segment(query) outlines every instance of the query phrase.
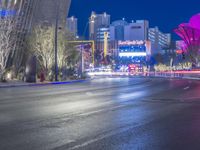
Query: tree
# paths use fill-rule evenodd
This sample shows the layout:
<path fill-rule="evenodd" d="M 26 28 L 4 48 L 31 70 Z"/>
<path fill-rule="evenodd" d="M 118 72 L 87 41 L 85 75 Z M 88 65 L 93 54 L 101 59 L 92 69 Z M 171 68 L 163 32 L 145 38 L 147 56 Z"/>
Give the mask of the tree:
<path fill-rule="evenodd" d="M 75 44 L 69 42 L 76 40 L 75 39 L 75 38 L 74 34 L 73 34 L 67 30 L 64 32 L 60 32 L 58 36 L 58 66 L 62 73 L 62 77 L 66 78 L 67 74 L 69 75 L 73 73 L 70 71 L 74 70 L 75 67 L 79 59 L 79 53 L 76 48 L 75 45 Z M 67 69 L 68 67 L 68 71 Z"/>
<path fill-rule="evenodd" d="M 54 31 L 52 26 L 45 26 L 39 25 L 34 28 L 32 33 L 28 41 L 30 50 L 32 54 L 36 56 L 39 63 L 41 67 L 41 68 L 45 69 L 45 70 L 47 74 L 48 75 L 52 68 L 54 64 Z"/>
<path fill-rule="evenodd" d="M 176 44 L 173 40 L 172 42 L 169 43 L 171 44 L 163 46 L 162 48 L 164 52 L 163 57 L 163 62 L 161 62 L 169 65 L 171 60 L 173 59 L 174 61 L 176 58 Z"/>
<path fill-rule="evenodd" d="M 162 54 L 160 53 L 158 53 L 154 55 L 154 59 L 155 59 L 157 64 L 162 63 L 163 64 L 164 63 L 164 59 Z"/>
<path fill-rule="evenodd" d="M 75 39 L 75 38 L 74 34 L 73 34 L 68 31 L 66 33 L 66 38 L 65 51 L 66 49 L 65 53 L 68 67 L 69 66 L 74 67 L 79 59 L 80 55 L 80 53 L 77 49 L 75 45 L 71 43 L 68 42 L 70 41 L 74 41 Z"/>
<path fill-rule="evenodd" d="M 0 75 L 1 79 L 3 74 L 4 75 L 9 60 L 10 54 L 11 56 L 12 52 L 13 54 L 15 49 L 14 48 L 17 36 L 16 38 L 16 36 L 17 34 L 15 30 L 16 28 L 16 22 L 14 18 L 12 17 L 3 17 L 5 18 L 0 18 Z"/>
<path fill-rule="evenodd" d="M 174 31 L 175 33 L 181 37 L 184 42 L 182 46 L 181 46 L 184 52 L 185 53 L 189 55 L 190 59 L 193 64 L 193 65 L 197 66 L 200 59 L 200 54 L 199 56 L 200 50 L 200 18 L 200 14 L 196 14 L 198 15 L 194 15 L 190 20 L 189 23 L 183 23 L 178 26 Z"/>
<path fill-rule="evenodd" d="M 54 41 L 54 35 L 55 29 L 53 26 L 43 25 L 37 25 L 33 30 L 33 31 L 28 40 L 28 46 L 32 54 L 36 56 L 41 68 L 44 68 L 47 74 L 46 75 L 50 77 L 49 74 L 53 75 L 52 70 L 55 64 L 55 60 Z M 58 46 L 57 50 L 58 60 L 58 66 L 59 72 L 64 70 L 68 67 L 74 67 L 78 59 L 78 51 L 76 51 L 75 46 L 74 44 L 71 44 L 66 41 L 71 41 L 75 39 L 74 35 L 67 31 L 59 31 L 58 34 Z"/>

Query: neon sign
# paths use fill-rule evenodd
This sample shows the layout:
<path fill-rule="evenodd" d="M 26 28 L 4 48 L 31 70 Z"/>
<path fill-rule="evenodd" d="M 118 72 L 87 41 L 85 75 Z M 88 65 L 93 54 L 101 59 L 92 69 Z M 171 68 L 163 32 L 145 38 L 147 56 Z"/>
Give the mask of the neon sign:
<path fill-rule="evenodd" d="M 145 44 L 145 42 L 141 40 L 139 41 L 135 40 L 137 41 L 119 41 L 118 44 L 121 45 L 141 45 Z"/>
<path fill-rule="evenodd" d="M 1 17 L 12 16 L 16 15 L 16 11 L 14 10 L 0 10 L 0 15 Z"/>
<path fill-rule="evenodd" d="M 147 56 L 147 53 L 145 52 L 122 52 L 124 53 L 119 53 L 119 56 L 122 57 L 143 57 Z"/>
<path fill-rule="evenodd" d="M 177 55 L 178 54 L 182 54 L 183 52 L 183 50 L 176 50 Z"/>

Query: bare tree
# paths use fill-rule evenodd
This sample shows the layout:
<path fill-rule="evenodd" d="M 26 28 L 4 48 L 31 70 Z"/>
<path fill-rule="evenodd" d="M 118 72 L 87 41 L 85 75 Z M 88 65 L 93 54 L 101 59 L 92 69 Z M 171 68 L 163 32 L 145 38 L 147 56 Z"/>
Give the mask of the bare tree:
<path fill-rule="evenodd" d="M 67 78 L 67 75 L 72 74 L 73 74 L 72 70 L 74 70 L 76 64 L 79 58 L 79 53 L 76 48 L 76 45 L 69 42 L 67 41 L 73 41 L 77 38 L 74 35 L 67 30 L 64 31 L 66 32 L 59 32 L 58 41 L 58 66 L 60 70 L 61 76 L 63 80 Z"/>
<path fill-rule="evenodd" d="M 29 38 L 29 47 L 33 55 L 35 55 L 41 66 L 42 67 L 44 68 L 47 73 L 50 71 L 54 63 L 54 44 L 53 46 L 54 40 L 54 32 L 53 27 L 49 26 L 45 26 L 39 25 L 33 29 L 33 32 Z"/>
<path fill-rule="evenodd" d="M 14 53 L 14 44 L 15 46 L 17 36 L 16 31 L 16 22 L 14 18 L 10 17 L 6 17 L 4 18 L 0 18 L 0 74 L 3 75 L 5 73 L 7 65 L 9 60 L 9 55 L 10 57 L 11 53 Z"/>
<path fill-rule="evenodd" d="M 66 32 L 59 35 L 58 54 L 58 64 L 59 68 L 65 67 L 70 65 L 74 65 L 75 62 L 78 61 L 79 52 L 77 50 L 75 46 L 77 45 L 67 42 L 70 41 L 75 41 L 75 37 L 74 34 L 73 34 L 67 30 Z"/>
<path fill-rule="evenodd" d="M 54 40 L 54 27 L 50 26 L 39 25 L 33 29 L 33 31 L 28 40 L 28 46 L 32 54 L 36 56 L 38 61 L 42 68 L 45 68 L 47 75 L 51 75 L 49 74 L 52 73 L 52 69 L 55 63 Z M 59 30 L 58 39 L 58 52 L 57 50 L 58 56 L 58 67 L 60 71 L 66 70 L 67 67 L 70 66 L 74 65 L 77 61 L 79 56 L 74 44 L 70 44 L 66 41 L 71 41 L 75 39 L 75 37 L 68 32 L 60 31 Z"/>

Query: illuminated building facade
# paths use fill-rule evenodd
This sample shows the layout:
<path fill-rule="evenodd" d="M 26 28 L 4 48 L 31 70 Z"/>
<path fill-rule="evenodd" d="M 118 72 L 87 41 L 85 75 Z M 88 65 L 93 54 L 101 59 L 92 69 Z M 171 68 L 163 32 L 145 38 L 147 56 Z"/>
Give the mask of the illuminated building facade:
<path fill-rule="evenodd" d="M 118 54 L 120 62 L 120 64 L 128 65 L 131 64 L 144 64 L 146 61 L 147 57 L 151 55 L 151 48 L 148 41 L 139 41 L 135 40 L 137 41 L 119 41 L 118 44 Z"/>
<path fill-rule="evenodd" d="M 10 58 L 11 58 L 12 62 L 8 62 L 11 64 L 9 65 L 15 64 L 19 65 L 14 67 L 18 68 L 20 67 L 22 62 L 23 62 L 23 51 L 25 44 L 25 38 L 27 34 L 31 27 L 31 21 L 33 14 L 34 9 L 34 5 L 35 1 L 31 0 L 1 0 L 0 3 L 0 13 L 1 19 L 5 19 L 3 18 L 8 17 L 15 20 L 16 25 L 16 29 L 15 31 L 17 35 L 16 41 L 14 45 L 13 44 L 13 49 L 15 49 L 14 54 L 12 54 Z"/>
<path fill-rule="evenodd" d="M 18 18 L 22 25 L 26 24 L 24 25 L 30 24 L 27 26 L 34 25 L 45 22 L 49 23 L 51 25 L 55 25 L 56 19 L 58 17 L 59 25 L 64 27 L 66 23 L 66 18 L 68 14 L 69 9 L 71 2 L 71 0 L 0 0 L 0 13 L 1 17 L 4 16 L 8 15 L 12 15 Z"/>
<path fill-rule="evenodd" d="M 143 40 L 143 41 L 148 39 L 148 35 L 149 23 L 147 20 L 136 20 L 135 22 L 133 21 L 127 25 L 125 27 L 124 39 L 125 41 L 128 40 Z"/>
<path fill-rule="evenodd" d="M 125 26 L 129 24 L 124 20 L 119 20 L 112 22 L 112 24 L 110 26 L 110 40 L 113 41 L 124 41 L 125 32 L 124 29 L 125 31 Z"/>
<path fill-rule="evenodd" d="M 73 16 L 69 18 L 67 18 L 67 26 L 66 24 L 68 31 L 69 29 L 69 33 L 70 31 L 73 35 L 77 36 L 78 34 L 78 29 L 77 25 L 78 23 L 78 19 Z"/>
<path fill-rule="evenodd" d="M 18 64 L 17 68 L 21 66 L 21 62 L 20 64 L 19 61 L 23 62 L 23 59 L 24 55 L 23 50 L 25 49 L 26 39 L 27 34 L 31 33 L 32 28 L 36 25 L 43 23 L 48 23 L 50 25 L 54 25 L 55 27 L 56 18 L 58 18 L 59 23 L 59 27 L 63 27 L 63 30 L 66 25 L 66 19 L 71 1 L 72 0 L 0 0 L 0 17 L 1 15 L 0 21 L 6 17 L 12 17 L 14 18 L 17 25 L 17 27 L 15 31 L 17 35 L 16 43 L 13 47 L 15 54 L 12 54 L 11 57 L 12 63 L 9 62 L 11 66 L 13 62 L 14 64 Z M 58 14 L 58 16 L 56 12 L 60 12 Z"/>
<path fill-rule="evenodd" d="M 168 48 L 170 46 L 171 42 L 171 34 L 167 33 L 164 33 L 160 31 L 158 27 L 154 27 L 156 28 L 150 28 L 148 32 L 148 37 L 152 44 L 152 50 L 153 54 L 164 53 L 164 50 L 162 49 Z"/>
<path fill-rule="evenodd" d="M 57 18 L 59 23 L 59 27 L 62 27 L 64 30 L 64 28 L 66 25 L 66 20 L 68 13 L 71 2 L 71 0 L 32 0 L 35 1 L 35 8 L 33 21 L 33 25 L 41 24 L 44 23 L 44 22 L 49 24 L 50 25 L 55 25 L 56 19 Z"/>
<path fill-rule="evenodd" d="M 101 14 L 97 14 L 94 12 L 93 11 L 89 19 L 89 39 L 92 40 L 97 41 L 98 31 L 99 30 L 102 28 L 109 28 L 110 24 L 110 15 L 106 13 Z"/>
<path fill-rule="evenodd" d="M 97 14 L 94 12 L 93 11 L 89 19 L 89 38 L 90 40 L 94 40 L 95 44 L 95 48 L 98 56 L 100 59 L 98 59 L 98 61 L 102 60 L 105 55 L 104 54 L 105 50 L 105 46 L 106 44 L 108 48 L 109 47 L 110 35 L 110 15 L 106 13 L 98 14 Z M 105 35 L 108 35 L 106 36 L 107 40 L 105 40 Z M 110 53 L 111 52 L 106 53 L 109 55 Z M 105 43 L 105 41 L 107 42 L 109 43 Z M 109 51 L 109 48 L 108 49 Z"/>
<path fill-rule="evenodd" d="M 108 43 L 110 40 L 110 32 L 109 28 L 98 28 L 97 31 L 97 40 L 96 38 L 97 42 L 97 47 L 96 48 L 102 51 L 103 49 L 104 51 L 105 34 L 109 35 L 107 37 L 108 42 L 107 40 Z"/>

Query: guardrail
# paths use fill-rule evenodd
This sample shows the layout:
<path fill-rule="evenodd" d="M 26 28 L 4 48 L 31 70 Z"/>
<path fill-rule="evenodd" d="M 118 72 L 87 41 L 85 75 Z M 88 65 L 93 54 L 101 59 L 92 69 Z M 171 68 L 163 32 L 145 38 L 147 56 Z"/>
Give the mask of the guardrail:
<path fill-rule="evenodd" d="M 200 79 L 200 71 L 170 71 L 166 72 L 151 72 L 147 73 L 146 77 L 147 76 L 155 77 L 159 77 L 174 78 L 183 78 L 196 79 Z"/>
<path fill-rule="evenodd" d="M 91 72 L 87 74 L 90 76 L 135 76 L 152 77 L 157 77 L 174 78 L 183 78 L 196 79 L 200 79 L 200 71 L 167 71 L 165 72 L 141 72 L 137 73 L 121 72 Z"/>

